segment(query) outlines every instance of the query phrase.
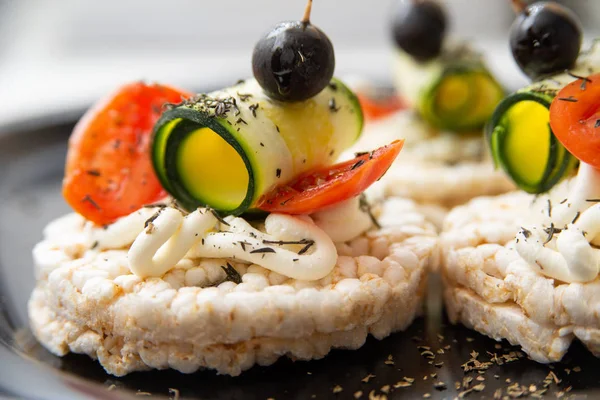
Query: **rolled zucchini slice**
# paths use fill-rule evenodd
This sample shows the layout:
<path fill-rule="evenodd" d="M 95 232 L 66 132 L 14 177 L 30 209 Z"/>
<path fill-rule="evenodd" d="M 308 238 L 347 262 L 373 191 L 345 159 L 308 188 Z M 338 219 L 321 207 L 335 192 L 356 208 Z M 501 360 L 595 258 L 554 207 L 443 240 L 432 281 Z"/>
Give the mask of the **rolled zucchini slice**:
<path fill-rule="evenodd" d="M 586 76 L 600 71 L 600 51 L 596 43 L 589 51 L 581 54 L 575 67 L 571 71 L 555 75 L 536 82 L 508 96 L 499 104 L 485 130 L 486 137 L 496 166 L 501 166 L 518 187 L 527 192 L 535 194 L 546 192 L 554 186 L 576 166 L 577 160 L 560 143 L 555 137 L 549 124 L 549 108 L 552 101 L 563 87 L 575 80 L 577 76 Z"/>
<path fill-rule="evenodd" d="M 575 164 L 575 160 L 553 135 L 549 122 L 549 108 L 553 97 L 545 94 L 523 90 L 506 98 L 497 108 L 486 131 L 486 135 L 495 164 L 501 166 L 521 190 L 534 194 L 546 192 L 556 184 Z"/>
<path fill-rule="evenodd" d="M 268 98 L 254 79 L 222 90 L 198 96 L 165 112 L 154 128 L 152 158 L 155 170 L 164 187 L 184 207 L 191 210 L 199 206 L 208 206 L 226 215 L 238 215 L 252 208 L 259 198 L 274 187 L 290 180 L 299 174 L 334 162 L 342 152 L 353 144 L 362 133 L 363 115 L 356 96 L 339 80 L 334 79 L 329 86 L 316 96 L 305 101 L 293 103 L 284 103 Z"/>
<path fill-rule="evenodd" d="M 450 44 L 444 48 L 441 55 L 435 59 L 424 63 L 418 62 L 401 50 L 397 50 L 394 56 L 394 82 L 397 89 L 412 108 L 416 110 L 427 123 L 439 129 L 458 132 L 472 131 L 481 129 L 489 119 L 493 111 L 504 95 L 504 90 L 491 74 L 483 62 L 482 57 L 464 44 Z"/>

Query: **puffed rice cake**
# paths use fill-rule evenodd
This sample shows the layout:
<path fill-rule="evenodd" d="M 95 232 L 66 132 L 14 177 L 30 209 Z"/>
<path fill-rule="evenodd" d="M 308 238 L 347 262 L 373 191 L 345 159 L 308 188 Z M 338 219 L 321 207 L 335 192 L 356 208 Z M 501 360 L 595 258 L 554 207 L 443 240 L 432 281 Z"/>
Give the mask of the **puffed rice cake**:
<path fill-rule="evenodd" d="M 405 138 L 404 148 L 392 167 L 382 179 L 386 188 L 386 195 L 411 198 L 421 204 L 446 212 L 454 206 L 462 204 L 476 196 L 499 194 L 514 190 L 514 185 L 502 171 L 495 170 L 487 151 L 482 132 L 468 134 L 448 132 L 441 132 L 426 125 L 411 110 L 403 110 L 381 120 L 367 123 L 362 137 L 348 154 L 361 149 L 378 147 L 400 138 Z M 442 224 L 435 216 L 433 222 Z"/>
<path fill-rule="evenodd" d="M 541 211 L 533 207 L 534 197 L 523 192 L 514 192 L 496 197 L 480 197 L 451 211 L 445 220 L 440 240 L 442 252 L 441 268 L 444 285 L 444 301 L 449 318 L 452 323 L 460 323 L 497 340 L 506 339 L 512 344 L 518 344 L 534 360 L 541 363 L 549 363 L 561 360 L 576 337 L 596 356 L 600 356 L 600 278 L 588 283 L 563 283 L 544 276 L 532 269 L 518 254 L 511 244 L 523 223 L 531 217 L 531 213 Z M 564 198 L 566 182 L 558 190 L 562 194 L 555 199 Z"/>
<path fill-rule="evenodd" d="M 97 251 L 82 247 L 77 238 L 85 221 L 75 214 L 64 217 L 59 229 L 47 227 L 44 240 L 35 247 L 37 285 L 28 303 L 32 331 L 39 341 L 54 354 L 61 356 L 70 352 L 86 354 L 99 361 L 108 373 L 118 376 L 141 370 L 172 368 L 184 373 L 191 373 L 201 368 L 213 369 L 222 374 L 237 375 L 255 365 L 270 365 L 283 355 L 298 361 L 322 358 L 333 348 L 356 349 L 362 346 L 369 334 L 379 339 L 406 328 L 421 312 L 428 270 L 437 266 L 439 259 L 436 230 L 416 209 L 412 201 L 392 197 L 372 209 L 382 227 L 367 232 L 349 242 L 336 244 L 339 256 L 336 267 L 326 278 L 313 282 L 292 280 L 258 266 L 229 261 L 242 277 L 242 283 L 224 282 L 225 274 L 221 267 L 227 260 L 185 258 L 163 277 L 143 280 L 130 273 L 127 264 L 127 250 Z"/>

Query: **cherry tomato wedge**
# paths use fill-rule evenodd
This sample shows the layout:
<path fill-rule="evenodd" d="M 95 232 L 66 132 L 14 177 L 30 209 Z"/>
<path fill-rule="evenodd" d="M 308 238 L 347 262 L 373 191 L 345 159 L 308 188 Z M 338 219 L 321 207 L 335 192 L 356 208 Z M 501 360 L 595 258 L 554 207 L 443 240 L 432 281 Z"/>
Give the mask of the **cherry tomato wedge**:
<path fill-rule="evenodd" d="M 385 174 L 403 147 L 404 140 L 397 140 L 388 145 L 367 153 L 358 156 L 351 160 L 306 173 L 264 195 L 258 202 L 257 208 L 265 211 L 292 214 L 310 214 L 332 205 L 351 198 L 357 196 Z"/>
<path fill-rule="evenodd" d="M 576 80 L 563 88 L 554 99 L 550 107 L 550 121 L 551 127 L 556 137 L 565 147 L 571 153 L 579 160 L 600 169 L 600 73 Z"/>
<path fill-rule="evenodd" d="M 162 85 L 137 82 L 123 86 L 119 90 L 90 109 L 76 125 L 70 138 L 63 184 L 63 196 L 76 212 L 97 224 L 106 224 L 128 214 L 146 204 L 157 201 L 166 195 L 154 172 L 150 158 L 150 147 L 152 129 L 162 112 L 162 108 L 165 103 L 180 103 L 183 97 L 191 97 L 190 93 Z"/>
<path fill-rule="evenodd" d="M 383 118 L 394 113 L 395 112 L 407 108 L 406 104 L 396 95 L 392 95 L 376 99 L 363 93 L 357 93 L 358 98 L 366 120 L 371 121 Z"/>

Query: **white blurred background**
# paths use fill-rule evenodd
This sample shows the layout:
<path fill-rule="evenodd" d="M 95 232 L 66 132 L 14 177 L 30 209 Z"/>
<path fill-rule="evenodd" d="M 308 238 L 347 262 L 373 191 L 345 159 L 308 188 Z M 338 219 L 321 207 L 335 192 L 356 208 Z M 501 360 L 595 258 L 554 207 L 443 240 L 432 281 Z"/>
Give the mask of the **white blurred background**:
<path fill-rule="evenodd" d="M 210 90 L 251 74 L 251 54 L 254 44 L 263 32 L 279 21 L 301 18 L 306 0 L 114 0 L 0 0 L 0 125 L 45 117 L 68 111 L 79 111 L 103 94 L 126 81 L 143 79 L 159 81 L 197 90 Z M 392 0 L 314 0 L 312 21 L 329 35 L 335 46 L 337 62 L 336 75 L 365 75 L 381 83 L 389 82 L 389 55 L 392 50 L 389 28 Z M 471 38 L 485 51 L 492 69 L 500 73 L 502 81 L 511 88 L 526 82 L 511 60 L 507 42 L 507 31 L 514 17 L 508 0 L 444 0 L 450 14 L 452 34 Z M 574 9 L 582 18 L 588 40 L 600 31 L 600 0 L 564 0 L 565 4 Z"/>

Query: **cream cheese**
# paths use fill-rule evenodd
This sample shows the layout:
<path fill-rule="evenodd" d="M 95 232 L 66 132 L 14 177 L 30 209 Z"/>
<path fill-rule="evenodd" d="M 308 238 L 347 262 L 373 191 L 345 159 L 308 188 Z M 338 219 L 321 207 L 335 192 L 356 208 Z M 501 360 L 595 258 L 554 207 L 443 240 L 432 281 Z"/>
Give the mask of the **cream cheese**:
<path fill-rule="evenodd" d="M 557 205 L 553 206 L 551 202 L 547 197 L 547 208 L 538 222 L 522 228 L 516 235 L 515 248 L 520 256 L 535 270 L 544 275 L 565 282 L 588 282 L 595 279 L 600 271 L 600 251 L 594 242 L 600 239 L 600 205 L 598 201 L 600 197 L 600 171 L 585 163 L 581 163 L 578 174 L 568 196 Z"/>
<path fill-rule="evenodd" d="M 255 227 L 241 217 L 230 217 L 220 220 L 209 209 L 200 208 L 186 215 L 175 206 L 160 206 L 143 208 L 104 227 L 99 227 L 75 215 L 60 218 L 47 229 L 58 230 L 74 224 L 79 226 L 77 235 L 68 237 L 68 246 L 74 255 L 88 251 L 126 250 L 129 268 L 132 273 L 141 278 L 161 277 L 172 269 L 184 258 L 230 259 L 260 266 L 289 278 L 301 280 L 318 280 L 328 275 L 336 265 L 338 255 L 335 243 L 347 242 L 361 235 L 373 226 L 373 221 L 367 210 L 362 208 L 358 196 L 310 216 L 294 216 L 282 214 L 270 214 L 261 226 Z"/>

